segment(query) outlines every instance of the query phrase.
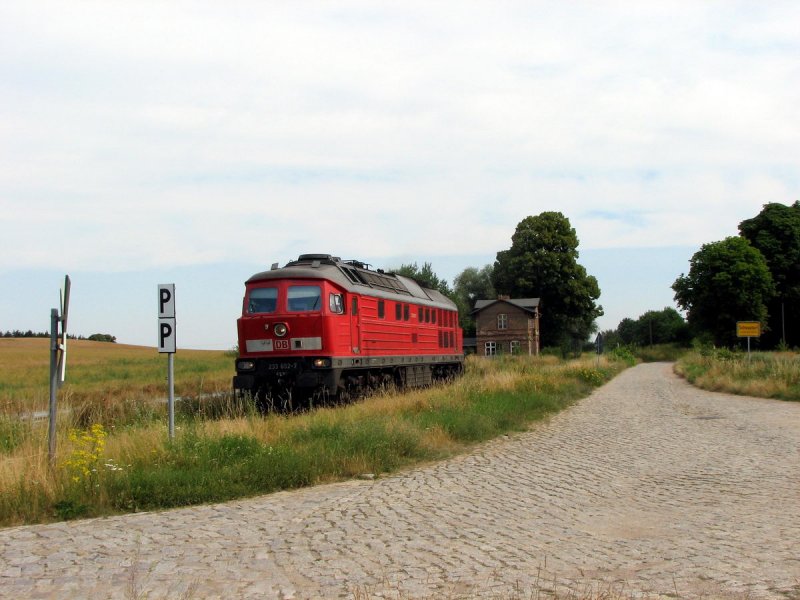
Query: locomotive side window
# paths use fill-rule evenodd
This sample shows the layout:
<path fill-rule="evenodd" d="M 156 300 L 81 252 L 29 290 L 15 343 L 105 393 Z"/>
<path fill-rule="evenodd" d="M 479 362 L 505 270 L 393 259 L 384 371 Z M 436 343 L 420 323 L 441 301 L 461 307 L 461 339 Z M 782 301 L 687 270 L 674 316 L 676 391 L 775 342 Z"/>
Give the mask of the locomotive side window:
<path fill-rule="evenodd" d="M 345 312 L 343 299 L 341 294 L 330 293 L 329 300 L 329 305 L 331 313 L 336 314 L 342 314 Z"/>
<path fill-rule="evenodd" d="M 438 310 L 436 309 L 435 308 L 432 312 L 432 323 L 436 324 L 437 320 L 437 314 Z"/>
<path fill-rule="evenodd" d="M 402 319 L 402 304 L 396 302 L 395 307 L 395 317 L 397 321 L 403 320 Z"/>
<path fill-rule="evenodd" d="M 381 299 L 382 300 L 378 300 L 378 317 L 382 319 L 385 318 L 385 301 Z"/>
<path fill-rule="evenodd" d="M 257 288 L 250 291 L 248 306 L 248 313 L 273 313 L 276 309 L 278 292 L 277 288 Z"/>
<path fill-rule="evenodd" d="M 304 312 L 319 311 L 321 307 L 321 290 L 320 286 L 309 285 L 307 286 L 290 286 L 288 289 L 287 301 L 288 305 L 288 310 L 292 312 Z"/>
<path fill-rule="evenodd" d="M 410 307 L 408 304 L 404 305 L 403 313 L 403 317 L 404 321 L 408 321 L 410 318 Z"/>
<path fill-rule="evenodd" d="M 354 296 L 353 295 L 351 302 L 351 314 L 355 317 L 358 313 L 358 297 Z"/>

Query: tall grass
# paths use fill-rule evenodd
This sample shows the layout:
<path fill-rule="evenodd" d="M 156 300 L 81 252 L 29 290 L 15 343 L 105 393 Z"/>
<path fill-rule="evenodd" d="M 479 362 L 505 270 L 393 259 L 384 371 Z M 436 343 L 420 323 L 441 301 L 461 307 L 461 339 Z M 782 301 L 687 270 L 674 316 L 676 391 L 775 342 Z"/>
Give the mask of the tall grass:
<path fill-rule="evenodd" d="M 386 392 L 350 405 L 317 409 L 303 414 L 262 416 L 223 397 L 209 400 L 202 411 L 191 405 L 178 414 L 176 440 L 167 440 L 165 416 L 158 412 L 103 424 L 104 450 L 101 457 L 85 451 L 82 440 L 92 448 L 86 422 L 65 418 L 59 425 L 59 464 L 53 472 L 47 469 L 45 424 L 8 420 L 0 422 L 0 435 L 9 439 L 0 449 L 5 455 L 0 467 L 0 523 L 8 525 L 163 508 L 230 499 L 358 476 L 391 472 L 418 462 L 450 456 L 478 442 L 507 432 L 525 430 L 530 423 L 563 408 L 606 381 L 626 366 L 620 361 L 590 359 L 566 362 L 553 358 L 505 357 L 494 360 L 469 360 L 465 376 L 451 384 L 406 393 Z M 83 460 L 88 468 L 78 472 L 66 465 Z M 70 437 L 66 433 L 77 427 L 84 433 Z"/>
<path fill-rule="evenodd" d="M 745 353 L 731 351 L 724 349 L 705 349 L 689 353 L 679 360 L 674 370 L 693 384 L 703 389 L 728 393 L 785 400 L 800 401 L 800 354 L 789 352 L 756 352 L 749 356 Z"/>

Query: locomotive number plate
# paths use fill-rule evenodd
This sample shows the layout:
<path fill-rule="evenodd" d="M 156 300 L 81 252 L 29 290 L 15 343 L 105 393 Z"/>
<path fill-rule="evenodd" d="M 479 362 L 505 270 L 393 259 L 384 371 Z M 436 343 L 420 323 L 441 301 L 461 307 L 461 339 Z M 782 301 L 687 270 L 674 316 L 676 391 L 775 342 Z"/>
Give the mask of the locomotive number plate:
<path fill-rule="evenodd" d="M 294 363 L 274 363 L 268 365 L 268 370 L 278 370 L 285 371 L 292 370 L 296 367 Z"/>
<path fill-rule="evenodd" d="M 289 340 L 274 340 L 274 342 L 273 342 L 275 350 L 289 350 L 290 348 Z"/>
<path fill-rule="evenodd" d="M 268 369 L 274 377 L 286 377 L 296 369 L 296 365 L 293 363 L 273 363 L 268 365 Z"/>

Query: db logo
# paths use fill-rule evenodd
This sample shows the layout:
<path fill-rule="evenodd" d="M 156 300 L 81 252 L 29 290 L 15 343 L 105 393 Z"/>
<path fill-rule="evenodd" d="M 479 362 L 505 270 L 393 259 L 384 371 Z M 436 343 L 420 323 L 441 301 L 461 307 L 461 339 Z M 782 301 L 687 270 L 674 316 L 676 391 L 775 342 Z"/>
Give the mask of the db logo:
<path fill-rule="evenodd" d="M 290 349 L 290 345 L 288 340 L 276 340 L 275 339 L 274 344 L 276 350 L 288 350 Z"/>

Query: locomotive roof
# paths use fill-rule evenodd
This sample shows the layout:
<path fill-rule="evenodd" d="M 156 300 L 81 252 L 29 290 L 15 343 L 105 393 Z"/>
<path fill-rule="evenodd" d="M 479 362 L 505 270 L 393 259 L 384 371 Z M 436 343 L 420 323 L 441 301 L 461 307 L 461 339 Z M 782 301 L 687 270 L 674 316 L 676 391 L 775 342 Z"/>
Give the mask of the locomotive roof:
<path fill-rule="evenodd" d="M 364 263 L 354 260 L 344 261 L 340 258 L 325 254 L 303 254 L 295 261 L 290 261 L 281 269 L 274 265 L 272 269 L 255 274 L 248 279 L 246 283 L 280 279 L 322 279 L 331 281 L 352 293 L 364 293 L 368 290 L 371 295 L 403 302 L 415 302 L 450 310 L 457 310 L 455 303 L 437 290 L 424 287 L 411 278 L 393 273 L 387 273 L 381 270 L 372 270 Z"/>

